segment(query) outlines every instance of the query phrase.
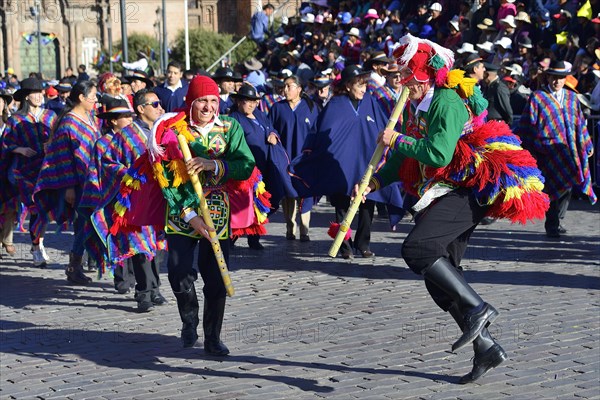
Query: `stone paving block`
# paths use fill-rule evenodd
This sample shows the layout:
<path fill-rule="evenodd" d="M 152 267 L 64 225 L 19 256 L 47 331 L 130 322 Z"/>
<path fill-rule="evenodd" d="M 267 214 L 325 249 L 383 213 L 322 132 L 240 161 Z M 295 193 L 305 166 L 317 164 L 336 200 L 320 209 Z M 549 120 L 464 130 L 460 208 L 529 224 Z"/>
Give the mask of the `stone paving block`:
<path fill-rule="evenodd" d="M 580 399 L 578 398 L 589 399 L 596 399 L 600 398 L 600 389 L 597 387 L 595 388 L 583 390 L 576 390 L 573 394 L 574 397 Z"/>

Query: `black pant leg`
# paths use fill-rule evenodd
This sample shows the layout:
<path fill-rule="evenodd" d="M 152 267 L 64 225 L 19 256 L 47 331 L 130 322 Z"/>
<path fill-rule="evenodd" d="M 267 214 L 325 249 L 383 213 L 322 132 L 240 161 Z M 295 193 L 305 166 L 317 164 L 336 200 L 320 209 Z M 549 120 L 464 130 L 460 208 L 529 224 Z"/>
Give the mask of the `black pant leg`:
<path fill-rule="evenodd" d="M 226 297 L 226 292 L 219 267 L 211 244 L 208 240 L 202 238 L 199 242 L 198 269 L 203 280 L 204 285 L 203 290 L 204 296 L 209 299 L 216 299 Z M 220 240 L 220 244 L 226 264 L 229 264 L 230 239 Z"/>
<path fill-rule="evenodd" d="M 442 257 L 447 258 L 462 276 L 463 272 L 460 265 L 468 244 L 471 235 L 477 225 L 485 215 L 486 207 L 480 207 L 467 189 L 458 189 L 438 199 L 423 212 L 417 215 L 415 226 L 403 244 L 402 254 L 410 268 L 415 272 L 420 274 L 422 270 L 426 268 Z M 442 310 L 448 311 L 454 301 L 435 284 L 425 279 L 426 288 L 434 301 Z"/>
<path fill-rule="evenodd" d="M 164 250 L 159 250 L 151 262 L 151 270 L 154 277 L 152 289 L 157 289 L 161 286 L 160 275 L 161 268 L 168 259 L 168 252 Z"/>
<path fill-rule="evenodd" d="M 449 259 L 456 268 L 460 268 L 461 263 L 465 253 L 470 237 L 474 230 L 475 230 L 476 226 L 473 227 L 461 235 L 449 244 L 447 248 L 449 255 Z"/>
<path fill-rule="evenodd" d="M 192 238 L 187 236 L 176 234 L 167 234 L 168 249 L 168 276 L 169 282 L 174 293 L 185 292 L 191 287 L 197 278 L 197 271 L 193 268 L 194 252 L 198 243 L 198 239 Z"/>
<path fill-rule="evenodd" d="M 343 194 L 334 194 L 329 196 L 329 199 L 332 206 L 334 206 L 335 212 L 335 218 L 336 222 L 341 224 L 345 217 L 348 209 L 350 205 L 350 197 Z M 339 249 L 343 252 L 352 252 L 351 246 L 352 238 L 348 241 L 343 241 Z"/>
<path fill-rule="evenodd" d="M 33 232 L 32 233 L 32 228 L 36 221 L 37 221 L 38 215 L 37 213 L 35 214 L 30 213 L 29 224 L 29 233 L 32 244 L 35 240 L 35 236 Z"/>
<path fill-rule="evenodd" d="M 136 292 L 144 292 L 152 290 L 156 284 L 156 280 L 154 275 L 152 271 L 152 267 L 151 263 L 144 254 L 136 254 L 131 258 L 136 282 L 136 286 L 135 288 Z"/>
<path fill-rule="evenodd" d="M 358 216 L 357 226 L 352 243 L 352 246 L 362 251 L 369 249 L 371 234 L 371 227 L 374 214 L 375 202 L 371 200 L 366 200 L 365 202 L 360 204 L 357 212 Z M 341 223 L 345 217 L 350 207 L 351 201 L 350 196 L 343 194 L 330 195 L 330 202 L 335 208 L 336 218 L 336 222 Z M 347 248 L 347 243 L 343 243 L 341 249 Z"/>
<path fill-rule="evenodd" d="M 569 190 L 564 193 L 557 199 L 551 201 L 548 209 L 546 213 L 545 226 L 545 230 L 550 233 L 554 233 L 558 232 L 560 224 L 560 219 L 563 219 L 567 211 L 571 196 L 572 192 L 573 191 Z"/>
<path fill-rule="evenodd" d="M 375 202 L 371 200 L 366 200 L 365 202 L 360 204 L 357 214 L 358 214 L 357 229 L 354 238 L 354 247 L 359 250 L 362 251 L 368 250 L 370 245 L 371 231 L 372 219 L 373 221 L 375 206 Z"/>
<path fill-rule="evenodd" d="M 127 259 L 122 266 L 117 265 L 114 270 L 114 281 L 115 289 L 124 291 L 134 286 L 135 284 L 135 277 L 133 269 L 133 264 L 131 259 Z"/>
<path fill-rule="evenodd" d="M 113 278 L 114 286 L 116 290 L 125 290 L 129 288 L 129 286 L 125 284 L 124 275 L 124 270 L 126 267 L 126 265 L 121 266 L 117 265 L 114 270 L 114 276 Z M 124 262 L 127 263 L 127 261 Z"/>
<path fill-rule="evenodd" d="M 457 258 L 459 252 L 464 254 L 470 234 L 485 215 L 486 207 L 479 206 L 468 189 L 457 189 L 437 199 L 425 210 L 416 217 L 415 225 L 403 243 L 402 254 L 408 266 L 416 273 L 421 274 L 422 270 L 426 268 L 442 257 L 451 258 L 451 254 L 449 250 L 455 247 L 453 257 Z M 460 244 L 452 243 L 459 239 Z M 451 260 L 455 263 L 460 260 Z"/>
<path fill-rule="evenodd" d="M 336 222 L 341 223 L 345 216 L 350 204 L 350 198 L 344 194 L 334 194 L 329 196 L 330 204 L 335 208 L 336 218 Z"/>

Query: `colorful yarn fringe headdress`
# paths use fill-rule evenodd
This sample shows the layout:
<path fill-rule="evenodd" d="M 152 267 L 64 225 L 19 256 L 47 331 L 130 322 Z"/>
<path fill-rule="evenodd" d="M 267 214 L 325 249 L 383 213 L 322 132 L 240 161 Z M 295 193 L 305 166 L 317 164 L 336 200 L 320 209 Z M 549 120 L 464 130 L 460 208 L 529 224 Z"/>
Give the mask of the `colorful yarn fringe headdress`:
<path fill-rule="evenodd" d="M 488 102 L 483 96 L 476 79 L 465 77 L 463 71 L 458 69 L 452 70 L 454 63 L 454 55 L 452 51 L 428 40 L 417 38 L 407 33 L 393 48 L 392 53 L 399 66 L 400 70 L 405 72 L 401 83 L 404 85 L 414 77 L 417 81 L 422 82 L 433 80 L 436 86 L 455 89 L 460 96 L 467 101 L 469 108 L 474 117 L 473 124 L 477 126 L 482 124 L 487 113 Z"/>
<path fill-rule="evenodd" d="M 427 40 L 417 38 L 408 34 L 399 40 L 392 52 L 404 76 L 402 84 L 405 84 L 413 78 L 420 82 L 433 81 L 436 87 L 453 89 L 463 99 L 471 117 L 465 126 L 455 149 L 452 161 L 444 168 L 424 167 L 424 179 L 421 178 L 422 171 L 417 160 L 406 158 L 400 168 L 399 175 L 406 191 L 414 195 L 420 196 L 436 182 L 446 182 L 456 186 L 472 188 L 479 204 L 489 206 L 487 215 L 493 218 L 506 218 L 514 222 L 526 223 L 527 220 L 544 219 L 549 203 L 548 195 L 542 192 L 544 179 L 533 156 L 521 147 L 521 140 L 514 134 L 506 123 L 499 121 L 484 122 L 488 103 L 483 97 L 475 79 L 464 76 L 464 71 L 458 69 L 452 70 L 454 59 L 452 51 Z M 420 138 L 418 128 L 405 133 Z"/>

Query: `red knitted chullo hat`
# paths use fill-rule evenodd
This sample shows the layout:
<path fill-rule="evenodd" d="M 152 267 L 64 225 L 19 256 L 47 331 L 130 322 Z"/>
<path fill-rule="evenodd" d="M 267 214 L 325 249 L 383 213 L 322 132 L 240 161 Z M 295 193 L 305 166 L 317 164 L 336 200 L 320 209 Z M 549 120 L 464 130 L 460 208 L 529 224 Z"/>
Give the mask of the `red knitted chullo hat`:
<path fill-rule="evenodd" d="M 414 77 L 417 81 L 422 82 L 435 78 L 436 74 L 436 70 L 429 65 L 430 58 L 435 54 L 432 48 L 425 43 L 419 43 L 416 53 L 412 57 L 407 63 L 400 66 L 412 72 L 403 79 L 404 84 Z M 394 58 L 400 59 L 407 49 L 408 45 L 404 45 L 394 49 L 393 54 Z"/>
<path fill-rule="evenodd" d="M 452 68 L 454 61 L 454 55 L 452 51 L 428 40 L 415 37 L 407 33 L 405 36 L 401 37 L 392 53 L 403 75 L 402 84 L 405 84 L 413 78 L 420 82 L 424 82 L 433 79 L 442 81 L 445 80 L 445 74 Z"/>
<path fill-rule="evenodd" d="M 206 76 L 199 75 L 194 77 L 190 83 L 186 97 L 186 104 L 188 109 L 191 108 L 192 104 L 196 99 L 209 95 L 213 95 L 219 97 L 219 90 L 218 86 L 214 80 Z"/>

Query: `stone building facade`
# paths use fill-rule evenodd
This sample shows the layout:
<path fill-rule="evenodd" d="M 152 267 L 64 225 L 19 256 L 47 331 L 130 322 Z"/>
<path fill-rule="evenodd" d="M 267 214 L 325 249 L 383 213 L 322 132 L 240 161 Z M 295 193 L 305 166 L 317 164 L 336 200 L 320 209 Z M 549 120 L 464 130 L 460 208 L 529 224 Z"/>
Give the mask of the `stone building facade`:
<path fill-rule="evenodd" d="M 0 0 L 0 67 L 3 73 L 11 67 L 20 79 L 38 69 L 38 46 L 36 9 L 40 10 L 40 43 L 43 75 L 49 79 L 61 77 L 68 66 L 75 68 L 82 63 L 90 68 L 99 50 L 108 48 L 109 34 L 114 42 L 121 41 L 121 23 L 120 0 Z M 264 3 L 259 0 L 187 0 L 188 10 L 188 21 L 190 29 L 198 28 L 234 34 L 241 36 L 249 32 L 250 19 L 253 13 L 261 9 Z M 125 22 L 128 33 L 142 33 L 159 37 L 162 33 L 162 7 L 165 3 L 167 34 L 168 41 L 172 42 L 184 25 L 184 0 L 125 0 Z M 290 16 L 291 10 L 297 10 L 300 0 L 270 1 L 277 7 L 282 6 L 279 13 Z"/>

